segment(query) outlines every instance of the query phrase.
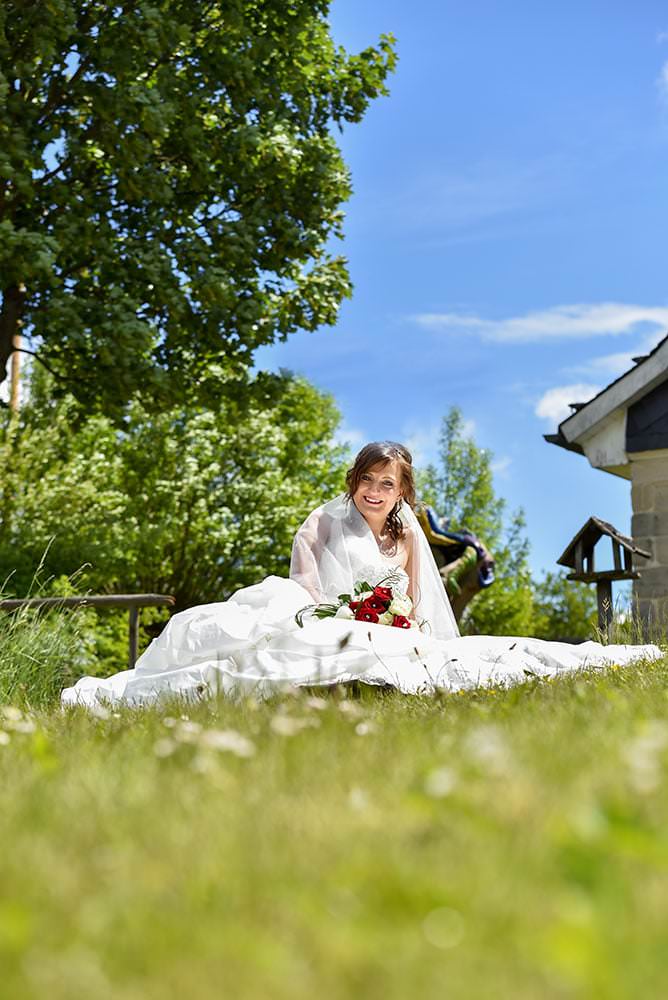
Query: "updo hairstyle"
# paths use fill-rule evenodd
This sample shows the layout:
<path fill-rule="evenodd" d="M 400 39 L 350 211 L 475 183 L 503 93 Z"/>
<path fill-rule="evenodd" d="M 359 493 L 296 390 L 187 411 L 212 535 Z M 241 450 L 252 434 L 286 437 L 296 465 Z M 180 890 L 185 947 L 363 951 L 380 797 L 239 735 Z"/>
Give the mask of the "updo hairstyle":
<path fill-rule="evenodd" d="M 363 447 L 356 457 L 353 466 L 348 471 L 346 477 L 347 490 L 346 495 L 351 499 L 357 491 L 363 474 L 375 466 L 386 465 L 395 460 L 398 462 L 401 474 L 400 488 L 402 495 L 386 518 L 384 530 L 391 538 L 395 544 L 404 538 L 405 529 L 399 514 L 403 498 L 410 506 L 414 505 L 416 497 L 411 454 L 405 446 L 392 441 L 370 442 Z"/>

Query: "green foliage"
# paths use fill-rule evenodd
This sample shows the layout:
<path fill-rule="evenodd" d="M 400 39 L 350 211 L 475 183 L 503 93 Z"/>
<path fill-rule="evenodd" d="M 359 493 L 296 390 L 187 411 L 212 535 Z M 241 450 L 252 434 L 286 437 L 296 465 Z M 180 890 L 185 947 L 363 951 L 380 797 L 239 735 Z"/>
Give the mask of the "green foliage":
<path fill-rule="evenodd" d="M 443 419 L 440 437 L 439 468 L 429 465 L 417 479 L 421 499 L 446 514 L 455 530 L 466 528 L 480 537 L 491 550 L 496 548 L 502 533 L 503 517 L 506 501 L 497 497 L 494 490 L 491 463 L 492 456 L 488 451 L 477 446 L 472 435 L 468 434 L 462 412 L 458 407 L 452 407 Z"/>
<path fill-rule="evenodd" d="M 535 596 L 537 620 L 536 636 L 543 638 L 558 637 L 576 639 L 591 639 L 595 634 L 598 619 L 595 590 L 591 585 L 567 580 L 565 571 L 555 573 L 547 573 L 544 578 L 535 584 Z M 637 641 L 637 637 L 627 639 L 618 641 Z"/>
<path fill-rule="evenodd" d="M 53 611 L 46 613 L 36 610 L 24 608 L 11 612 L 0 612 L 0 704 L 29 704 L 36 708 L 53 704 L 58 698 L 63 687 L 73 683 L 92 657 L 86 655 L 90 646 L 89 632 L 81 627 L 86 625 L 81 616 Z"/>
<path fill-rule="evenodd" d="M 9 587 L 22 596 L 42 556 L 45 576 L 71 574 L 86 564 L 84 585 L 92 591 L 173 593 L 179 607 L 225 599 L 235 590 L 273 573 L 286 576 L 293 534 L 311 508 L 342 489 L 345 464 L 344 450 L 331 442 L 340 417 L 332 401 L 301 379 L 283 376 L 281 398 L 270 411 L 251 407 L 242 420 L 228 401 L 222 398 L 217 410 L 175 408 L 155 415 L 135 401 L 123 431 L 102 415 L 72 424 L 73 401 L 51 402 L 47 392 L 36 391 L 17 424 L 6 421 L 0 440 L 0 577 L 10 577 Z"/>
<path fill-rule="evenodd" d="M 567 581 L 564 574 L 548 573 L 543 581 L 532 580 L 529 564 L 530 545 L 524 512 L 519 509 L 506 518 L 506 501 L 496 495 L 493 482 L 492 453 L 479 447 L 472 436 L 466 432 L 466 424 L 461 411 L 454 406 L 443 419 L 440 446 L 440 467 L 429 466 L 417 477 L 420 497 L 448 517 L 454 530 L 467 529 L 478 536 L 496 560 L 496 579 L 493 585 L 476 596 L 465 611 L 461 626 L 463 633 L 534 636 L 547 639 L 592 639 L 594 625 L 595 597 L 591 588 Z"/>
<path fill-rule="evenodd" d="M 301 329 L 334 323 L 341 300 L 351 292 L 346 261 L 332 252 L 333 238 L 342 235 L 341 204 L 350 196 L 350 179 L 332 130 L 361 120 L 370 101 L 386 92 L 385 81 L 395 62 L 391 36 L 355 55 L 334 44 L 328 22 L 329 0 L 142 0 L 125 6 L 94 0 L 49 0 L 43 3 L 4 0 L 0 12 L 0 377 L 21 323 L 40 359 L 58 376 L 59 392 L 72 392 L 89 407 L 119 414 L 138 388 L 155 412 L 190 397 L 211 406 L 226 383 L 257 390 L 262 381 L 247 382 L 254 349 Z"/>

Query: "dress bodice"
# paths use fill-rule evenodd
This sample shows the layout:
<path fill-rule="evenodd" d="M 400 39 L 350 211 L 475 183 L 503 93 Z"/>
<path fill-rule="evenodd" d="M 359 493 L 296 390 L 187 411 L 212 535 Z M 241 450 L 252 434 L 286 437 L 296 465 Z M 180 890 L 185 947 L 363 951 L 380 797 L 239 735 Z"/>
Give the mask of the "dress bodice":
<path fill-rule="evenodd" d="M 392 563 L 389 558 L 386 562 L 379 552 L 379 562 L 361 567 L 359 579 L 365 581 L 373 586 L 383 584 L 391 587 L 398 592 L 405 595 L 408 591 L 409 581 L 408 575 L 404 569 Z"/>

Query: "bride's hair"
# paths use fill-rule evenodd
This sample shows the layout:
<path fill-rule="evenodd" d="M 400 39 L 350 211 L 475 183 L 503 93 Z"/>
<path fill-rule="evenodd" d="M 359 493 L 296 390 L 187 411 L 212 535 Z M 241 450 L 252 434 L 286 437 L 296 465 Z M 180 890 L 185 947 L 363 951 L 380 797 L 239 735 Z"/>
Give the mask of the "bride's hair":
<path fill-rule="evenodd" d="M 398 461 L 401 474 L 401 490 L 403 499 L 412 507 L 415 503 L 415 488 L 411 454 L 405 446 L 392 441 L 370 442 L 356 456 L 353 466 L 348 471 L 346 476 L 347 496 L 351 499 L 359 487 L 362 475 L 374 466 L 385 465 L 394 460 Z M 399 515 L 402 499 L 400 498 L 386 518 L 385 529 L 395 543 L 404 537 L 405 531 L 403 523 Z"/>

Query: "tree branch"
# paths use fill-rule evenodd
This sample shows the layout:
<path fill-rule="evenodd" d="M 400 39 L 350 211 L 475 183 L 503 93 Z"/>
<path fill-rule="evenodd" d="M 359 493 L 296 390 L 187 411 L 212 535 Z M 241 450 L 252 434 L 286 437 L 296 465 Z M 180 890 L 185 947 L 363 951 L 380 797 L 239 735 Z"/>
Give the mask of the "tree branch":
<path fill-rule="evenodd" d="M 12 353 L 17 352 L 27 354 L 35 358 L 53 377 L 62 382 L 67 382 L 67 377 L 53 370 L 37 353 L 25 348 L 14 348 Z"/>

